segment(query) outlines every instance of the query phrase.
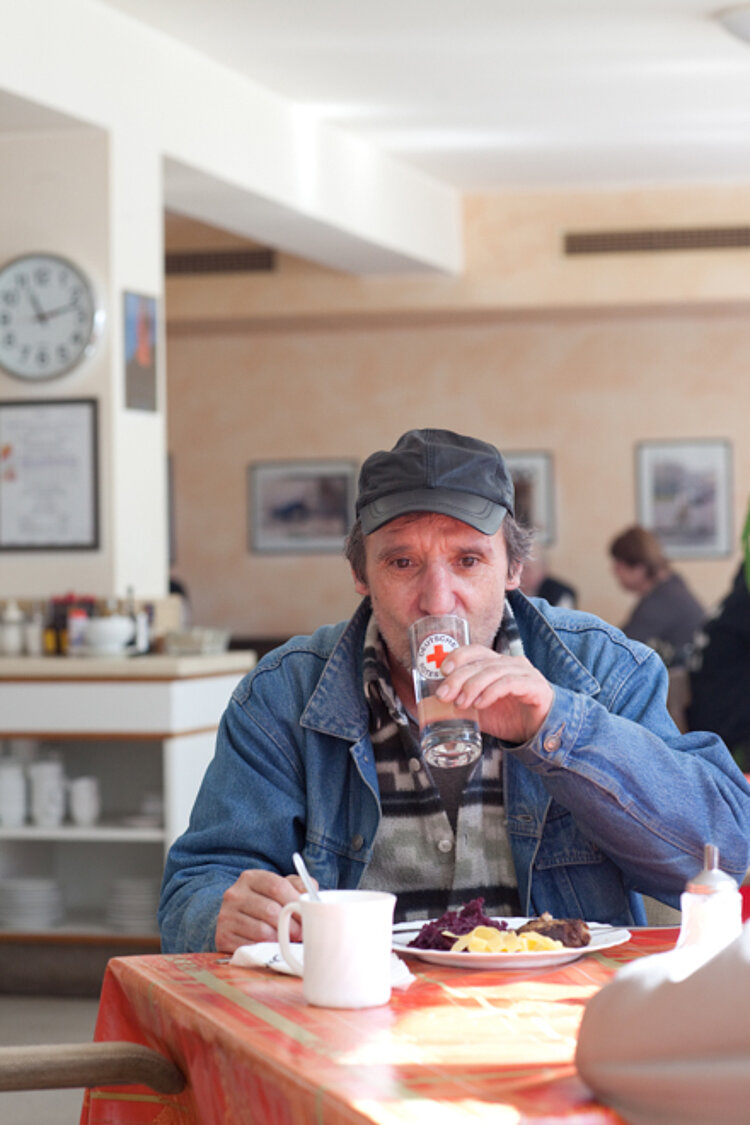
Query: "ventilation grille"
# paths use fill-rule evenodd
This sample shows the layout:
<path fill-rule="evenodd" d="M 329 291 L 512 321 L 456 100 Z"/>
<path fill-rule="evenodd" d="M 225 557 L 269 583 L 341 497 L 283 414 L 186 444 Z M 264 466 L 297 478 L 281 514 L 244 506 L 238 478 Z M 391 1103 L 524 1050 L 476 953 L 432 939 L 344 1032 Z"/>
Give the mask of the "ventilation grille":
<path fill-rule="evenodd" d="M 741 227 L 709 228 L 655 229 L 620 231 L 602 231 L 571 233 L 565 234 L 564 245 L 565 255 L 610 253 L 655 252 L 689 250 L 747 248 L 750 244 L 750 225 Z"/>
<path fill-rule="evenodd" d="M 275 256 L 274 251 L 263 248 L 250 250 L 223 250 L 172 252 L 165 254 L 165 271 L 167 275 L 205 274 L 272 271 L 275 267 Z"/>

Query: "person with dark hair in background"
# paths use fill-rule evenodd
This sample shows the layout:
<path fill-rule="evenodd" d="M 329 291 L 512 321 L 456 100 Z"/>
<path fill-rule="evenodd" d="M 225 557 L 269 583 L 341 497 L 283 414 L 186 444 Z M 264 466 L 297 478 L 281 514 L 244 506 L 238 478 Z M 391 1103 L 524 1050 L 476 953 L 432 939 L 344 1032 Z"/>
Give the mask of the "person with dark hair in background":
<path fill-rule="evenodd" d="M 184 629 L 189 627 L 191 623 L 191 607 L 189 594 L 185 583 L 174 575 L 170 575 L 169 580 L 169 595 L 177 595 L 180 599 L 180 617 L 179 628 Z"/>
<path fill-rule="evenodd" d="M 275 940 L 279 911 L 303 891 L 292 862 L 297 850 L 321 887 L 389 890 L 397 895 L 395 919 L 431 918 L 480 896 L 489 915 L 550 914 L 616 924 L 646 924 L 643 894 L 676 906 L 687 881 L 700 868 L 706 839 L 718 846 L 725 870 L 741 879 L 750 863 L 750 787 L 716 734 L 681 735 L 665 708 L 668 672 L 657 654 L 596 617 L 525 597 L 518 587 L 531 536 L 514 518 L 514 487 L 505 460 L 492 444 L 443 429 L 418 429 L 404 434 L 392 449 L 371 453 L 361 468 L 355 522 L 345 547 L 360 604 L 350 619 L 292 639 L 263 657 L 235 690 L 220 724 L 215 755 L 205 774 L 186 832 L 171 845 L 163 881 L 159 917 L 163 951 L 234 950 L 244 943 Z M 476 712 L 482 733 L 482 756 L 468 766 L 438 769 L 425 762 L 420 746 L 408 635 L 412 622 L 434 614 L 460 614 L 470 622 L 471 643 L 445 656 L 438 699 Z"/>
<path fill-rule="evenodd" d="M 630 615 L 621 627 L 626 636 L 655 648 L 669 665 L 684 663 L 697 633 L 705 621 L 706 612 L 680 575 L 673 570 L 656 535 L 636 524 L 622 532 L 610 544 L 609 553 L 613 560 L 613 571 L 618 582 L 627 592 L 638 594 L 638 600 Z"/>

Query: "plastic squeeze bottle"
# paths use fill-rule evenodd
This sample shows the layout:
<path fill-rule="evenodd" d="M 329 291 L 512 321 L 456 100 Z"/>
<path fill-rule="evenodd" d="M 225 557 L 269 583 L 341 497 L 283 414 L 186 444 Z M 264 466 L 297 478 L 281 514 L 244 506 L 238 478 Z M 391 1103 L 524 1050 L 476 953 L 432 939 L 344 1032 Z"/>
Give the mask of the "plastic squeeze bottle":
<path fill-rule="evenodd" d="M 681 897 L 682 922 L 680 934 L 676 948 L 691 948 L 707 959 L 733 941 L 742 932 L 742 898 L 737 884 L 733 878 L 719 868 L 719 853 L 716 845 L 706 844 L 704 848 L 704 868 L 689 881 Z"/>

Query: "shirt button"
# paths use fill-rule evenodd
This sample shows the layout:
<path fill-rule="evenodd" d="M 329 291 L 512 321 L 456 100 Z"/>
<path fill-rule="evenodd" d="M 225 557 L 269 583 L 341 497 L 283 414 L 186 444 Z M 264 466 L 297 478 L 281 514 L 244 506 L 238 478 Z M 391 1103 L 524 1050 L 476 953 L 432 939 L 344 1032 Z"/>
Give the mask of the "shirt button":
<path fill-rule="evenodd" d="M 364 839 L 362 835 L 356 834 L 351 841 L 351 845 L 354 851 L 358 851 L 362 848 L 364 843 Z"/>
<path fill-rule="evenodd" d="M 421 768 L 421 763 L 419 759 L 415 757 L 409 758 L 409 768 L 412 773 L 416 773 L 420 772 Z"/>
<path fill-rule="evenodd" d="M 445 838 L 438 842 L 437 847 L 440 852 L 445 854 L 450 852 L 453 847 L 453 842 L 449 839 Z"/>
<path fill-rule="evenodd" d="M 561 739 L 559 735 L 552 735 L 545 739 L 543 745 L 544 750 L 551 753 L 560 749 L 561 743 Z"/>

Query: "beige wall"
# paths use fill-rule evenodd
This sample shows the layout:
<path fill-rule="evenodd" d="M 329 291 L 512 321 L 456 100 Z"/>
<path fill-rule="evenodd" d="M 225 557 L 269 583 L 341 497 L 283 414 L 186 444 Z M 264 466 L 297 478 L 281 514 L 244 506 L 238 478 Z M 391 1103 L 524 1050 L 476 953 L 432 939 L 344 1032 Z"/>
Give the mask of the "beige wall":
<path fill-rule="evenodd" d="M 395 281 L 348 278 L 285 260 L 272 277 L 179 279 L 167 285 L 169 418 L 169 446 L 173 456 L 177 542 L 176 571 L 190 588 L 196 621 L 230 627 L 236 634 L 275 635 L 304 630 L 347 615 L 356 603 L 345 562 L 334 555 L 262 556 L 248 552 L 246 472 L 253 460 L 347 457 L 359 463 L 374 448 L 388 447 L 408 427 L 429 425 L 450 427 L 491 440 L 506 450 L 546 450 L 554 459 L 558 537 L 548 552 L 550 567 L 579 587 L 582 606 L 618 623 L 630 604 L 611 576 L 605 547 L 614 534 L 636 519 L 634 452 L 639 440 L 710 437 L 730 440 L 733 453 L 733 525 L 736 544 L 750 488 L 750 454 L 745 437 L 750 408 L 750 383 L 746 371 L 750 329 L 741 298 L 748 262 L 746 253 L 643 255 L 570 263 L 561 260 L 548 198 L 535 203 L 547 216 L 548 241 L 523 260 L 533 218 L 497 201 L 475 201 L 468 210 L 474 265 L 462 279 Z M 727 557 L 676 564 L 708 605 L 725 593 L 739 550 Z M 711 304 L 699 298 L 722 276 L 728 292 Z M 646 208 L 649 226 L 669 211 L 669 199 L 659 197 L 659 207 Z M 528 307 L 536 271 L 544 299 Z M 498 245 L 496 274 L 489 269 L 489 243 Z M 514 220 L 503 243 L 498 232 L 510 214 Z M 736 276 L 736 302 L 723 298 L 733 291 L 727 277 Z M 623 206 L 611 199 L 610 226 Z M 690 208 L 690 222 L 695 223 L 699 209 L 693 196 Z M 520 275 L 515 290 L 508 279 L 514 268 Z"/>
<path fill-rule="evenodd" d="M 80 129 L 42 133 L 0 135 L 0 212 L 5 218 L 0 235 L 0 260 L 5 262 L 28 252 L 47 251 L 73 259 L 89 277 L 100 301 L 107 295 L 110 270 L 108 230 L 108 146 L 106 136 L 95 129 Z M 5 553 L 0 560 L 0 599 L 11 594 L 40 597 L 73 589 L 98 595 L 112 592 L 111 578 L 114 565 L 112 545 L 112 476 L 110 459 L 100 445 L 99 462 L 100 528 L 101 546 L 98 551 L 28 552 Z M 89 397 L 98 401 L 100 442 L 112 427 L 111 370 L 111 328 L 107 322 L 94 354 L 65 377 L 40 382 L 22 381 L 0 371 L 0 401 L 31 401 Z"/>

